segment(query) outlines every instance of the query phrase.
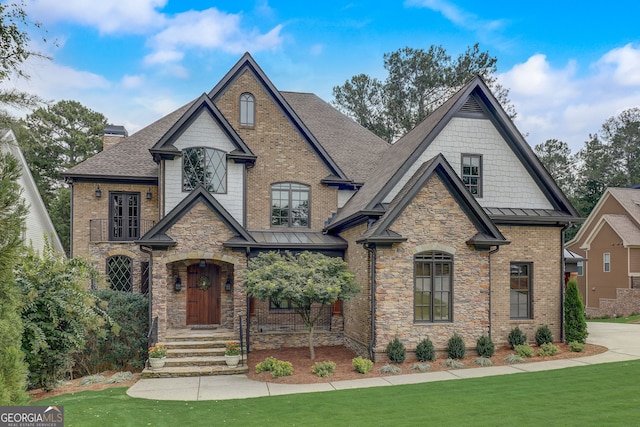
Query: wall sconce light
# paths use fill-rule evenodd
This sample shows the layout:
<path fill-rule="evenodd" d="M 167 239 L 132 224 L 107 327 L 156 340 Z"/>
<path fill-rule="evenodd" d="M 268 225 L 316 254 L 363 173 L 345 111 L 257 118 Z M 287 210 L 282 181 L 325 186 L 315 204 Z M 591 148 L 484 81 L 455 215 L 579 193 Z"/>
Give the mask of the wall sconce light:
<path fill-rule="evenodd" d="M 98 185 L 95 191 L 95 197 L 97 198 L 101 198 L 102 194 L 102 192 L 99 186 L 100 185 Z"/>
<path fill-rule="evenodd" d="M 177 292 L 179 292 L 182 288 L 181 278 L 178 276 L 175 281 L 174 286 L 174 290 Z"/>
<path fill-rule="evenodd" d="M 206 266 L 206 261 L 205 259 L 201 259 L 199 263 L 199 267 L 201 268 L 205 268 Z"/>
<path fill-rule="evenodd" d="M 229 292 L 230 290 L 231 292 L 232 282 L 231 277 L 227 277 L 225 285 L 225 291 Z"/>
<path fill-rule="evenodd" d="M 152 193 L 150 187 L 149 188 L 146 194 L 146 199 L 151 200 L 152 198 Z"/>

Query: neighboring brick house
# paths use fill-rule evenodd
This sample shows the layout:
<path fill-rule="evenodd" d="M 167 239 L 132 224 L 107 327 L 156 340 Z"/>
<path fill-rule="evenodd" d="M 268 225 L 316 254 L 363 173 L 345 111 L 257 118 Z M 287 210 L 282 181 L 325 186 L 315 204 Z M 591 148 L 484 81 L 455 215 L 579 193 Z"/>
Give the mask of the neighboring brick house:
<path fill-rule="evenodd" d="M 640 188 L 607 188 L 574 238 L 567 244 L 567 248 L 586 259 L 577 274 L 578 286 L 588 316 L 625 316 L 640 312 Z"/>
<path fill-rule="evenodd" d="M 290 310 L 271 301 L 247 301 L 240 274 L 250 257 L 267 250 L 311 250 L 345 258 L 363 289 L 353 300 L 329 308 L 316 335 L 319 344 L 344 344 L 362 354 L 380 358 L 390 340 L 398 336 L 411 352 L 426 335 L 441 349 L 454 332 L 461 334 L 469 347 L 485 332 L 497 343 L 505 343 L 510 330 L 518 325 L 532 338 L 536 327 L 548 324 L 557 339 L 561 339 L 563 280 L 563 229 L 579 217 L 481 79 L 472 80 L 406 136 L 391 146 L 310 93 L 279 92 L 249 54 L 245 54 L 211 91 L 143 129 L 99 153 L 66 173 L 73 186 L 73 255 L 91 256 L 117 289 L 140 291 L 148 288 L 159 341 L 170 329 L 216 325 L 239 332 L 241 321 L 251 320 L 250 341 L 253 348 L 305 345 L 306 335 L 291 333 L 291 319 L 281 320 Z"/>

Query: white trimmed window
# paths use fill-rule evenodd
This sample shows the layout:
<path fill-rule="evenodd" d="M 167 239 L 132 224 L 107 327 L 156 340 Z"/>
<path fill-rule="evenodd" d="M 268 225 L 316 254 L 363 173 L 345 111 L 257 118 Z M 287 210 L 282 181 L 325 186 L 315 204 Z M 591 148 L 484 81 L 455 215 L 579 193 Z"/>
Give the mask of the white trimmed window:
<path fill-rule="evenodd" d="M 603 256 L 603 271 L 606 272 L 610 272 L 611 270 L 610 253 L 604 253 Z"/>

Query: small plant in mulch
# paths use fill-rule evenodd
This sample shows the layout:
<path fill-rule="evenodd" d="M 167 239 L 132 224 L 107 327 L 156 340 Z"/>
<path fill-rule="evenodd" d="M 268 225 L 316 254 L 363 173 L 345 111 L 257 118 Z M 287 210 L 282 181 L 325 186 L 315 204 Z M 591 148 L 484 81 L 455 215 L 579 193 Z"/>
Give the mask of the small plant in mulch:
<path fill-rule="evenodd" d="M 416 348 L 416 357 L 419 362 L 435 361 L 436 357 L 436 353 L 435 348 L 431 340 L 427 337 L 419 342 Z"/>
<path fill-rule="evenodd" d="M 543 325 L 536 329 L 535 336 L 536 346 L 541 346 L 547 343 L 553 343 L 553 335 L 551 331 L 547 325 Z"/>
<path fill-rule="evenodd" d="M 352 365 L 358 373 L 365 374 L 371 371 L 373 367 L 373 362 L 370 360 L 359 356 L 353 359 L 352 360 Z"/>
<path fill-rule="evenodd" d="M 514 354 L 512 353 L 505 357 L 505 362 L 509 364 L 522 363 L 524 362 L 524 358 L 516 354 Z"/>
<path fill-rule="evenodd" d="M 454 333 L 452 337 L 448 340 L 447 349 L 448 355 L 450 359 L 463 359 L 466 353 L 466 345 L 463 338 L 458 333 Z"/>
<path fill-rule="evenodd" d="M 538 356 L 542 356 L 543 357 L 548 356 L 552 356 L 558 353 L 559 352 L 559 348 L 553 344 L 551 343 L 545 343 L 540 346 L 540 347 L 538 351 Z"/>
<path fill-rule="evenodd" d="M 515 349 L 516 346 L 525 344 L 527 340 L 526 334 L 518 327 L 514 327 L 510 332 L 508 336 L 508 341 L 512 349 L 516 350 Z"/>
<path fill-rule="evenodd" d="M 459 369 L 466 368 L 466 366 L 464 363 L 457 359 L 451 358 L 447 358 L 442 364 L 443 366 L 455 369 Z"/>
<path fill-rule="evenodd" d="M 390 361 L 394 363 L 403 363 L 406 358 L 406 349 L 403 343 L 396 337 L 391 341 L 390 341 L 386 348 L 386 353 Z"/>
<path fill-rule="evenodd" d="M 379 372 L 382 373 L 388 373 L 396 375 L 402 373 L 402 369 L 399 367 L 395 365 L 385 364 L 385 365 L 379 368 Z"/>
<path fill-rule="evenodd" d="M 522 345 L 517 345 L 514 350 L 515 350 L 516 354 L 524 358 L 534 357 L 534 350 L 530 345 L 526 344 L 520 344 Z"/>
<path fill-rule="evenodd" d="M 584 343 L 577 341 L 572 341 L 568 343 L 569 350 L 572 352 L 580 352 L 584 351 L 585 347 L 585 343 Z"/>
<path fill-rule="evenodd" d="M 319 377 L 327 377 L 331 376 L 334 372 L 336 367 L 336 363 L 331 361 L 324 361 L 322 362 L 316 362 L 312 367 L 311 372 Z"/>
<path fill-rule="evenodd" d="M 491 359 L 487 357 L 486 357 L 481 356 L 475 359 L 474 358 L 474 363 L 477 365 L 484 367 L 491 366 L 493 365 L 493 363 Z"/>
<path fill-rule="evenodd" d="M 410 370 L 415 371 L 423 372 L 427 372 L 431 370 L 431 365 L 428 363 L 414 363 L 410 366 Z"/>
<path fill-rule="evenodd" d="M 294 370 L 291 362 L 278 360 L 272 357 L 267 357 L 264 361 L 257 364 L 256 367 L 256 373 L 271 372 L 272 378 L 276 378 L 280 377 L 293 375 Z"/>
<path fill-rule="evenodd" d="M 484 334 L 477 340 L 477 352 L 480 357 L 489 358 L 493 356 L 495 352 L 495 345 L 491 340 L 488 335 Z"/>

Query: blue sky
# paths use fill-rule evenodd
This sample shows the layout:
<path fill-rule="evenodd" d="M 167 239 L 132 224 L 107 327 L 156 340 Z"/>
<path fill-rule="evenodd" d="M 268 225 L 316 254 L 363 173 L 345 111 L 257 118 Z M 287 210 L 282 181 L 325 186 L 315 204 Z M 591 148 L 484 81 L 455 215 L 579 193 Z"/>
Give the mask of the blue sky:
<path fill-rule="evenodd" d="M 286 0 L 185 1 L 169 0 L 29 0 L 27 10 L 30 17 L 43 23 L 48 39 L 58 43 L 40 44 L 40 33 L 32 33 L 35 48 L 53 57 L 52 61 L 32 60 L 25 66 L 32 79 L 6 81 L 3 86 L 25 90 L 51 100 L 75 100 L 105 115 L 111 123 L 125 125 L 131 134 L 212 88 L 245 51 L 249 51 L 279 89 L 314 93 L 331 102 L 333 88 L 359 73 L 384 78 L 383 55 L 405 46 L 427 49 L 431 44 L 441 45 L 454 57 L 476 42 L 498 59 L 498 78 L 507 89 L 518 114 L 516 124 L 532 146 L 554 137 L 566 141 L 575 153 L 590 135 L 598 131 L 605 120 L 628 108 L 640 106 L 640 3 L 636 1 L 599 2 L 519 1 L 417 0 L 375 2 L 359 0 L 351 1 L 293 2 Z"/>

